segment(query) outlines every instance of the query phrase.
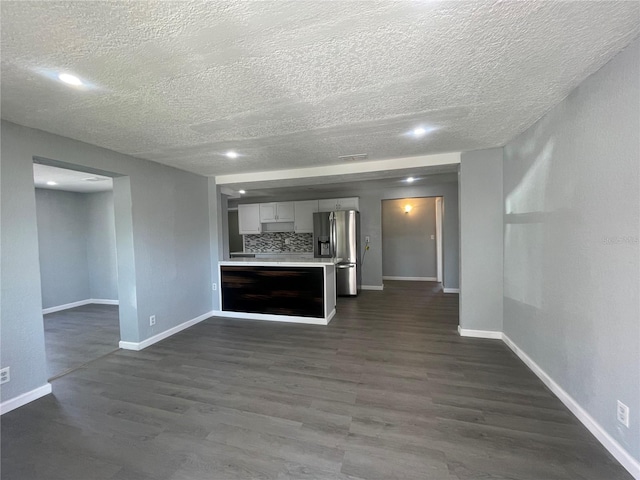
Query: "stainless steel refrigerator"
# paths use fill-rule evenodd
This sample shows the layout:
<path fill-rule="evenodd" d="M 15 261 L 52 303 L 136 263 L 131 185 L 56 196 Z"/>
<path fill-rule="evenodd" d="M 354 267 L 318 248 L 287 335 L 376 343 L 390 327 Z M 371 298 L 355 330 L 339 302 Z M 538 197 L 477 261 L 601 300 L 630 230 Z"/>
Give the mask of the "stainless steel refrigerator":
<path fill-rule="evenodd" d="M 359 237 L 360 233 L 359 212 L 352 210 L 346 211 L 324 212 L 314 213 L 314 257 L 319 258 L 341 258 L 336 265 L 336 282 L 337 294 L 343 296 L 357 296 L 360 283 Z"/>

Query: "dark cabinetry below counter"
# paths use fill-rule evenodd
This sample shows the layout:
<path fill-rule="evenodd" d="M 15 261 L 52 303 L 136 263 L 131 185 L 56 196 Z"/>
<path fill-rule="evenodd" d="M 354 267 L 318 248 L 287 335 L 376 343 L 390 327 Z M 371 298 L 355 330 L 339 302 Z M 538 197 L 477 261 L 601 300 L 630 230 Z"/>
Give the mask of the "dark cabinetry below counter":
<path fill-rule="evenodd" d="M 324 287 L 325 283 L 323 269 L 316 267 L 308 267 L 234 266 L 220 266 L 222 294 L 222 310 L 226 311 L 294 316 L 307 317 L 324 317 Z"/>

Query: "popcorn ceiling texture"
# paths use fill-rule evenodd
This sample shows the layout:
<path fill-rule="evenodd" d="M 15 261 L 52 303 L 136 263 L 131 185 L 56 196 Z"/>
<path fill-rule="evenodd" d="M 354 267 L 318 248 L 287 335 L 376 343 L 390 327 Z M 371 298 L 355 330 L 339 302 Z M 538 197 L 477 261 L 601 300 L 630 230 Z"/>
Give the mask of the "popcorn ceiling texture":
<path fill-rule="evenodd" d="M 244 235 L 244 251 L 248 253 L 309 253 L 313 252 L 313 234 L 298 234 L 291 232 L 271 232 L 269 233 Z M 290 239 L 290 244 L 285 244 L 286 239 Z"/>
<path fill-rule="evenodd" d="M 1 1 L 2 115 L 7 120 L 203 174 L 223 174 L 336 164 L 340 154 L 367 153 L 372 160 L 450 151 L 462 151 L 503 145 L 528 127 L 569 93 L 578 83 L 609 60 L 639 33 L 639 2 L 469 2 L 465 1 L 419 2 L 243 2 L 37 2 Z M 66 86 L 51 77 L 61 70 L 75 73 L 93 85 L 84 91 Z M 419 141 L 403 134 L 420 124 L 439 128 Z M 231 147 L 244 155 L 235 161 L 222 156 Z"/>

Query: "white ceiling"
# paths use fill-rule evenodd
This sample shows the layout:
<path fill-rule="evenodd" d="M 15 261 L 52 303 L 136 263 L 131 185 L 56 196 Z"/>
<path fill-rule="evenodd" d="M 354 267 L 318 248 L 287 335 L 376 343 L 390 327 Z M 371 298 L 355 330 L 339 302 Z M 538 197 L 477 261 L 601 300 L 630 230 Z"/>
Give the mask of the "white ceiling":
<path fill-rule="evenodd" d="M 635 1 L 555 2 L 518 1 L 306 2 L 269 1 L 181 2 L 43 2 L 1 1 L 2 117 L 11 121 L 202 174 L 213 175 L 337 164 L 339 155 L 366 153 L 371 160 L 500 146 L 532 124 L 580 82 L 620 51 L 640 32 L 640 4 Z M 90 84 L 84 88 L 69 87 L 54 79 L 59 71 L 73 72 Z M 403 135 L 418 125 L 436 128 L 420 140 Z M 244 155 L 233 161 L 221 155 L 231 148 Z"/>
<path fill-rule="evenodd" d="M 36 187 L 41 188 L 68 191 L 86 193 L 108 191 L 113 189 L 113 183 L 112 178 L 85 172 L 71 170 L 45 165 L 33 163 L 34 181 Z M 47 185 L 47 182 L 55 182 L 55 185 Z"/>

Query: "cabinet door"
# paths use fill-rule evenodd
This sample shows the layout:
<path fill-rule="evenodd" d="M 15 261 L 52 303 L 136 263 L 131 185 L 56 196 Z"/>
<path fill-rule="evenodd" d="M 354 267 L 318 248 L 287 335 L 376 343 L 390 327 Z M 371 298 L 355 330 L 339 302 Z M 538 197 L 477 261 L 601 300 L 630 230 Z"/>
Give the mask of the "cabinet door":
<path fill-rule="evenodd" d="M 276 203 L 263 203 L 259 205 L 259 216 L 260 222 L 264 223 L 277 222 L 277 208 Z"/>
<path fill-rule="evenodd" d="M 318 201 L 299 201 L 294 204 L 295 214 L 295 218 L 294 231 L 297 233 L 313 233 L 313 213 L 318 212 Z"/>
<path fill-rule="evenodd" d="M 354 210 L 359 211 L 359 197 L 350 197 L 348 198 L 342 198 L 337 200 L 337 210 Z"/>
<path fill-rule="evenodd" d="M 281 222 L 294 222 L 295 218 L 294 217 L 294 202 L 280 202 L 276 204 L 276 221 Z"/>
<path fill-rule="evenodd" d="M 338 200 L 336 199 L 324 199 L 318 201 L 319 207 L 319 211 L 322 212 L 329 212 L 337 210 L 337 206 Z"/>
<path fill-rule="evenodd" d="M 261 233 L 260 211 L 259 204 L 245 204 L 238 206 L 238 225 L 240 234 L 256 234 Z"/>

